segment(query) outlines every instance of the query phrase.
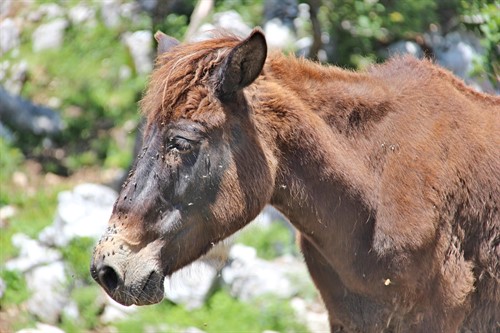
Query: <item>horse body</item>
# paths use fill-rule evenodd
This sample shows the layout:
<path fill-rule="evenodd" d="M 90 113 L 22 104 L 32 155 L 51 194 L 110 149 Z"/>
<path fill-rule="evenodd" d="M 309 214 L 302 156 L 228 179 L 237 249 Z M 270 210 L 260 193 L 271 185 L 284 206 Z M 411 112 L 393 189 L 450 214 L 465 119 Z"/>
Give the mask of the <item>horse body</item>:
<path fill-rule="evenodd" d="M 281 147 L 278 156 L 283 156 L 271 203 L 282 211 L 301 232 L 303 252 L 310 271 L 331 314 L 345 314 L 340 323 L 350 323 L 353 331 L 381 331 L 383 327 L 404 327 L 413 332 L 419 324 L 426 332 L 431 326 L 440 331 L 456 331 L 471 308 L 478 309 L 491 302 L 488 315 L 496 314 L 483 322 L 491 331 L 498 321 L 499 227 L 498 207 L 500 170 L 498 158 L 499 132 L 498 101 L 482 97 L 470 91 L 449 75 L 427 63 L 410 58 L 396 59 L 365 74 L 344 73 L 336 69 L 312 66 L 303 62 L 278 56 L 277 75 L 272 62 L 264 70 L 265 81 L 270 80 L 272 84 L 256 82 L 256 89 L 279 100 L 290 102 L 286 107 L 263 104 L 256 107 L 264 125 L 274 122 L 267 118 L 278 108 L 296 114 L 284 116 L 280 122 L 295 121 L 283 127 L 274 140 Z M 489 287 L 483 288 L 489 296 L 474 296 L 475 283 L 482 269 L 490 276 Z M 443 323 L 424 323 L 420 318 L 439 321 Z M 354 312 L 359 314 L 358 320 L 352 319 Z M 285 96 L 297 96 L 292 101 Z M 297 67 L 300 75 L 292 70 Z M 478 258 L 488 259 L 479 263 Z"/>
<path fill-rule="evenodd" d="M 365 332 L 419 332 L 494 331 L 500 324 L 500 219 L 498 208 L 500 193 L 500 99 L 474 92 L 446 72 L 428 63 L 409 58 L 398 58 L 363 73 L 354 73 L 277 54 L 266 56 L 265 38 L 256 31 L 245 41 L 229 38 L 182 46 L 159 36 L 160 48 L 168 50 L 160 56 L 141 107 L 148 119 L 143 153 L 115 205 L 108 232 L 96 248 L 91 270 L 94 277 L 112 297 L 124 304 L 147 304 L 161 301 L 163 277 L 197 259 L 214 244 L 232 234 L 254 218 L 268 202 L 287 216 L 300 233 L 300 244 L 307 266 L 329 312 L 332 331 Z"/>

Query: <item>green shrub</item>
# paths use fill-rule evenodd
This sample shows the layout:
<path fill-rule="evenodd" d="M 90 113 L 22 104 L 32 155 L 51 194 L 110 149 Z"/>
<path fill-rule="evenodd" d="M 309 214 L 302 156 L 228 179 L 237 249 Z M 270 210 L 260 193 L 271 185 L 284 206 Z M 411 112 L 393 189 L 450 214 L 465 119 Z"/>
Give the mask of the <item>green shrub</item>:
<path fill-rule="evenodd" d="M 318 16 L 324 29 L 329 32 L 334 49 L 328 61 L 344 67 L 357 68 L 363 68 L 372 63 L 382 61 L 380 50 L 391 43 L 398 40 L 422 40 L 421 36 L 430 30 L 431 26 L 441 28 L 443 33 L 453 30 L 467 29 L 476 32 L 481 38 L 482 43 L 486 50 L 485 57 L 477 61 L 473 74 L 487 74 L 489 79 L 494 85 L 498 85 L 496 78 L 500 72 L 499 58 L 500 30 L 500 15 L 498 9 L 498 1 L 494 0 L 444 0 L 440 1 L 428 0 L 415 1 L 409 0 L 394 1 L 390 0 L 334 0 L 323 1 Z"/>
<path fill-rule="evenodd" d="M 295 254 L 299 253 L 295 244 L 293 235 L 290 228 L 281 223 L 273 223 L 266 227 L 255 225 L 250 225 L 241 231 L 236 238 L 236 241 L 245 245 L 256 248 L 258 256 L 265 259 L 272 259 L 280 256 L 284 254 Z"/>
<path fill-rule="evenodd" d="M 19 149 L 11 146 L 4 138 L 0 137 L 0 207 L 6 205 L 10 202 L 11 192 L 12 175 L 19 169 L 21 165 L 24 160 L 22 153 Z"/>
<path fill-rule="evenodd" d="M 3 296 L 0 299 L 0 309 L 6 306 L 14 304 L 20 304 L 28 299 L 30 295 L 30 293 L 27 287 L 26 282 L 22 273 L 15 271 L 4 270 L 0 270 L 0 278 L 4 281 L 6 285 L 6 289 Z"/>
<path fill-rule="evenodd" d="M 329 32 L 335 46 L 335 53 L 330 61 L 339 65 L 356 68 L 364 67 L 368 63 L 380 60 L 376 50 L 381 46 L 399 39 L 412 39 L 416 35 L 427 30 L 430 23 L 437 22 L 437 3 L 433 0 L 413 1 L 409 0 L 397 1 L 384 0 L 380 1 L 376 0 L 371 1 L 365 0 L 334 0 L 330 1 L 324 1 L 319 13 L 319 17 L 323 25 Z"/>
<path fill-rule="evenodd" d="M 71 275 L 74 280 L 80 280 L 84 281 L 88 283 L 93 283 L 93 279 L 91 278 L 89 270 L 92 252 L 95 243 L 94 239 L 87 237 L 79 237 L 74 239 L 66 246 L 61 249 L 64 261 L 67 262 L 71 271 Z"/>
<path fill-rule="evenodd" d="M 500 45 L 500 16 L 499 5 L 497 1 L 473 0 L 475 1 L 461 1 L 461 22 L 470 30 L 474 31 L 483 37 L 481 43 L 486 52 L 485 56 L 478 60 L 473 71 L 472 75 L 479 75 L 486 72 L 490 81 L 499 89 L 499 84 L 497 78 L 500 74 L 500 50 L 497 45 Z"/>
<path fill-rule="evenodd" d="M 68 318 L 63 315 L 60 326 L 66 333 L 78 333 L 84 331 L 94 330 L 99 324 L 99 317 L 103 309 L 103 305 L 100 299 L 101 292 L 99 287 L 96 284 L 91 286 L 79 286 L 78 288 L 74 288 L 71 294 L 71 299 L 75 301 L 78 307 L 79 313 L 80 315 L 76 323 L 73 318 Z"/>
<path fill-rule="evenodd" d="M 201 309 L 189 311 L 180 306 L 176 306 L 166 301 L 157 305 L 139 309 L 138 313 L 126 320 L 115 324 L 120 332 L 142 332 L 146 326 L 152 331 L 171 332 L 178 332 L 185 328 L 192 326 L 197 327 L 207 332 L 261 332 L 265 330 L 273 330 L 281 332 L 306 332 L 305 327 L 298 322 L 287 301 L 269 297 L 262 298 L 257 301 L 250 303 L 241 302 L 231 297 L 224 291 L 220 290 L 215 293 Z"/>

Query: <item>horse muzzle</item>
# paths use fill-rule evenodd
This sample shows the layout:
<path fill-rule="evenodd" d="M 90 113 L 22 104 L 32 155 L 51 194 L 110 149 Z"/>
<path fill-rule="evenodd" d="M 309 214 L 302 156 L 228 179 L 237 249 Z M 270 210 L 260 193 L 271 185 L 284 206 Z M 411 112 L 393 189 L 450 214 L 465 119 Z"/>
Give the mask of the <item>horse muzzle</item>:
<path fill-rule="evenodd" d="M 90 267 L 90 273 L 94 280 L 106 291 L 109 296 L 120 304 L 128 306 L 133 304 L 138 305 L 144 305 L 153 304 L 161 302 L 164 296 L 164 276 L 159 264 L 159 259 L 157 255 L 157 251 L 152 251 L 152 247 L 148 245 L 137 252 L 130 250 L 128 246 L 119 242 L 105 242 L 101 241 L 95 248 Z"/>

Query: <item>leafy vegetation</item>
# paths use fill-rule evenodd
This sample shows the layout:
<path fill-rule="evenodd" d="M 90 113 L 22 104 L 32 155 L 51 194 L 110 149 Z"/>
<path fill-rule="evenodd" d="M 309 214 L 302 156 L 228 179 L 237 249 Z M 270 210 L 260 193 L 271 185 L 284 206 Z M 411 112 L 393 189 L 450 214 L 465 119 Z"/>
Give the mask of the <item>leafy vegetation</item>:
<path fill-rule="evenodd" d="M 10 145 L 4 138 L 0 137 L 0 206 L 5 205 L 12 200 L 11 194 L 7 189 L 7 185 L 11 180 L 13 174 L 17 170 L 24 160 L 24 157 L 21 151 L 17 148 Z"/>
<path fill-rule="evenodd" d="M 93 330 L 99 327 L 99 316 L 102 312 L 103 304 L 100 297 L 102 292 L 97 285 L 88 286 L 84 285 L 73 289 L 71 297 L 76 303 L 79 309 L 80 315 L 76 320 L 65 315 L 62 317 L 60 326 L 66 333 L 78 333 L 84 330 Z"/>
<path fill-rule="evenodd" d="M 62 253 L 64 261 L 68 264 L 72 278 L 76 280 L 80 280 L 92 285 L 93 281 L 89 272 L 89 267 L 93 248 L 95 245 L 95 240 L 91 238 L 87 237 L 80 237 L 74 239 L 66 246 L 62 249 Z"/>
<path fill-rule="evenodd" d="M 270 296 L 251 303 L 244 303 L 236 300 L 223 291 L 217 291 L 208 301 L 203 308 L 191 311 L 165 301 L 159 305 L 140 309 L 138 313 L 126 320 L 115 325 L 120 332 L 140 332 L 148 328 L 153 331 L 170 332 L 177 332 L 182 328 L 195 326 L 209 333 L 234 332 L 261 332 L 265 330 L 272 330 L 280 332 L 302 332 L 306 331 L 305 327 L 298 322 L 287 301 L 277 299 Z"/>
<path fill-rule="evenodd" d="M 500 43 L 499 30 L 500 17 L 497 0 L 476 0 L 472 1 L 458 0 L 445 0 L 441 1 L 427 0 L 414 1 L 408 0 L 401 1 L 385 0 L 333 0 L 323 1 L 319 14 L 322 26 L 328 31 L 335 47 L 334 51 L 329 60 L 338 65 L 355 68 L 364 67 L 368 64 L 383 60 L 383 56 L 378 51 L 381 47 L 398 40 L 413 40 L 421 43 L 423 33 L 428 31 L 432 27 L 441 29 L 445 33 L 452 29 L 457 30 L 464 29 L 475 30 L 482 35 L 487 53 L 483 62 L 489 66 L 489 74 L 498 73 L 498 50 L 496 46 Z"/>
<path fill-rule="evenodd" d="M 25 280 L 22 273 L 16 271 L 2 270 L 0 272 L 0 277 L 5 283 L 7 287 L 4 294 L 0 300 L 0 309 L 7 305 L 14 304 L 19 304 L 23 302 L 29 298 L 30 294 L 29 290 L 27 288 Z"/>
<path fill-rule="evenodd" d="M 258 256 L 265 259 L 272 259 L 287 254 L 297 254 L 297 249 L 292 231 L 292 228 L 282 223 L 279 222 L 270 224 L 269 226 L 263 227 L 256 225 L 249 225 L 237 235 L 236 241 L 245 245 L 256 248 Z"/>

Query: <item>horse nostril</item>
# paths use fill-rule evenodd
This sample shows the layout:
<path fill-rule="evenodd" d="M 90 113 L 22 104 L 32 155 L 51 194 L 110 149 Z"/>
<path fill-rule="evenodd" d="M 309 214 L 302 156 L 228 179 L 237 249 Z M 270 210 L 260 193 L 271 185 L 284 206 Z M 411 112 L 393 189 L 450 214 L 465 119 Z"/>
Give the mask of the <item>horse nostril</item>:
<path fill-rule="evenodd" d="M 105 266 L 100 269 L 98 274 L 100 283 L 110 292 L 112 292 L 118 287 L 118 283 L 119 279 L 117 274 L 113 268 L 109 266 Z"/>

